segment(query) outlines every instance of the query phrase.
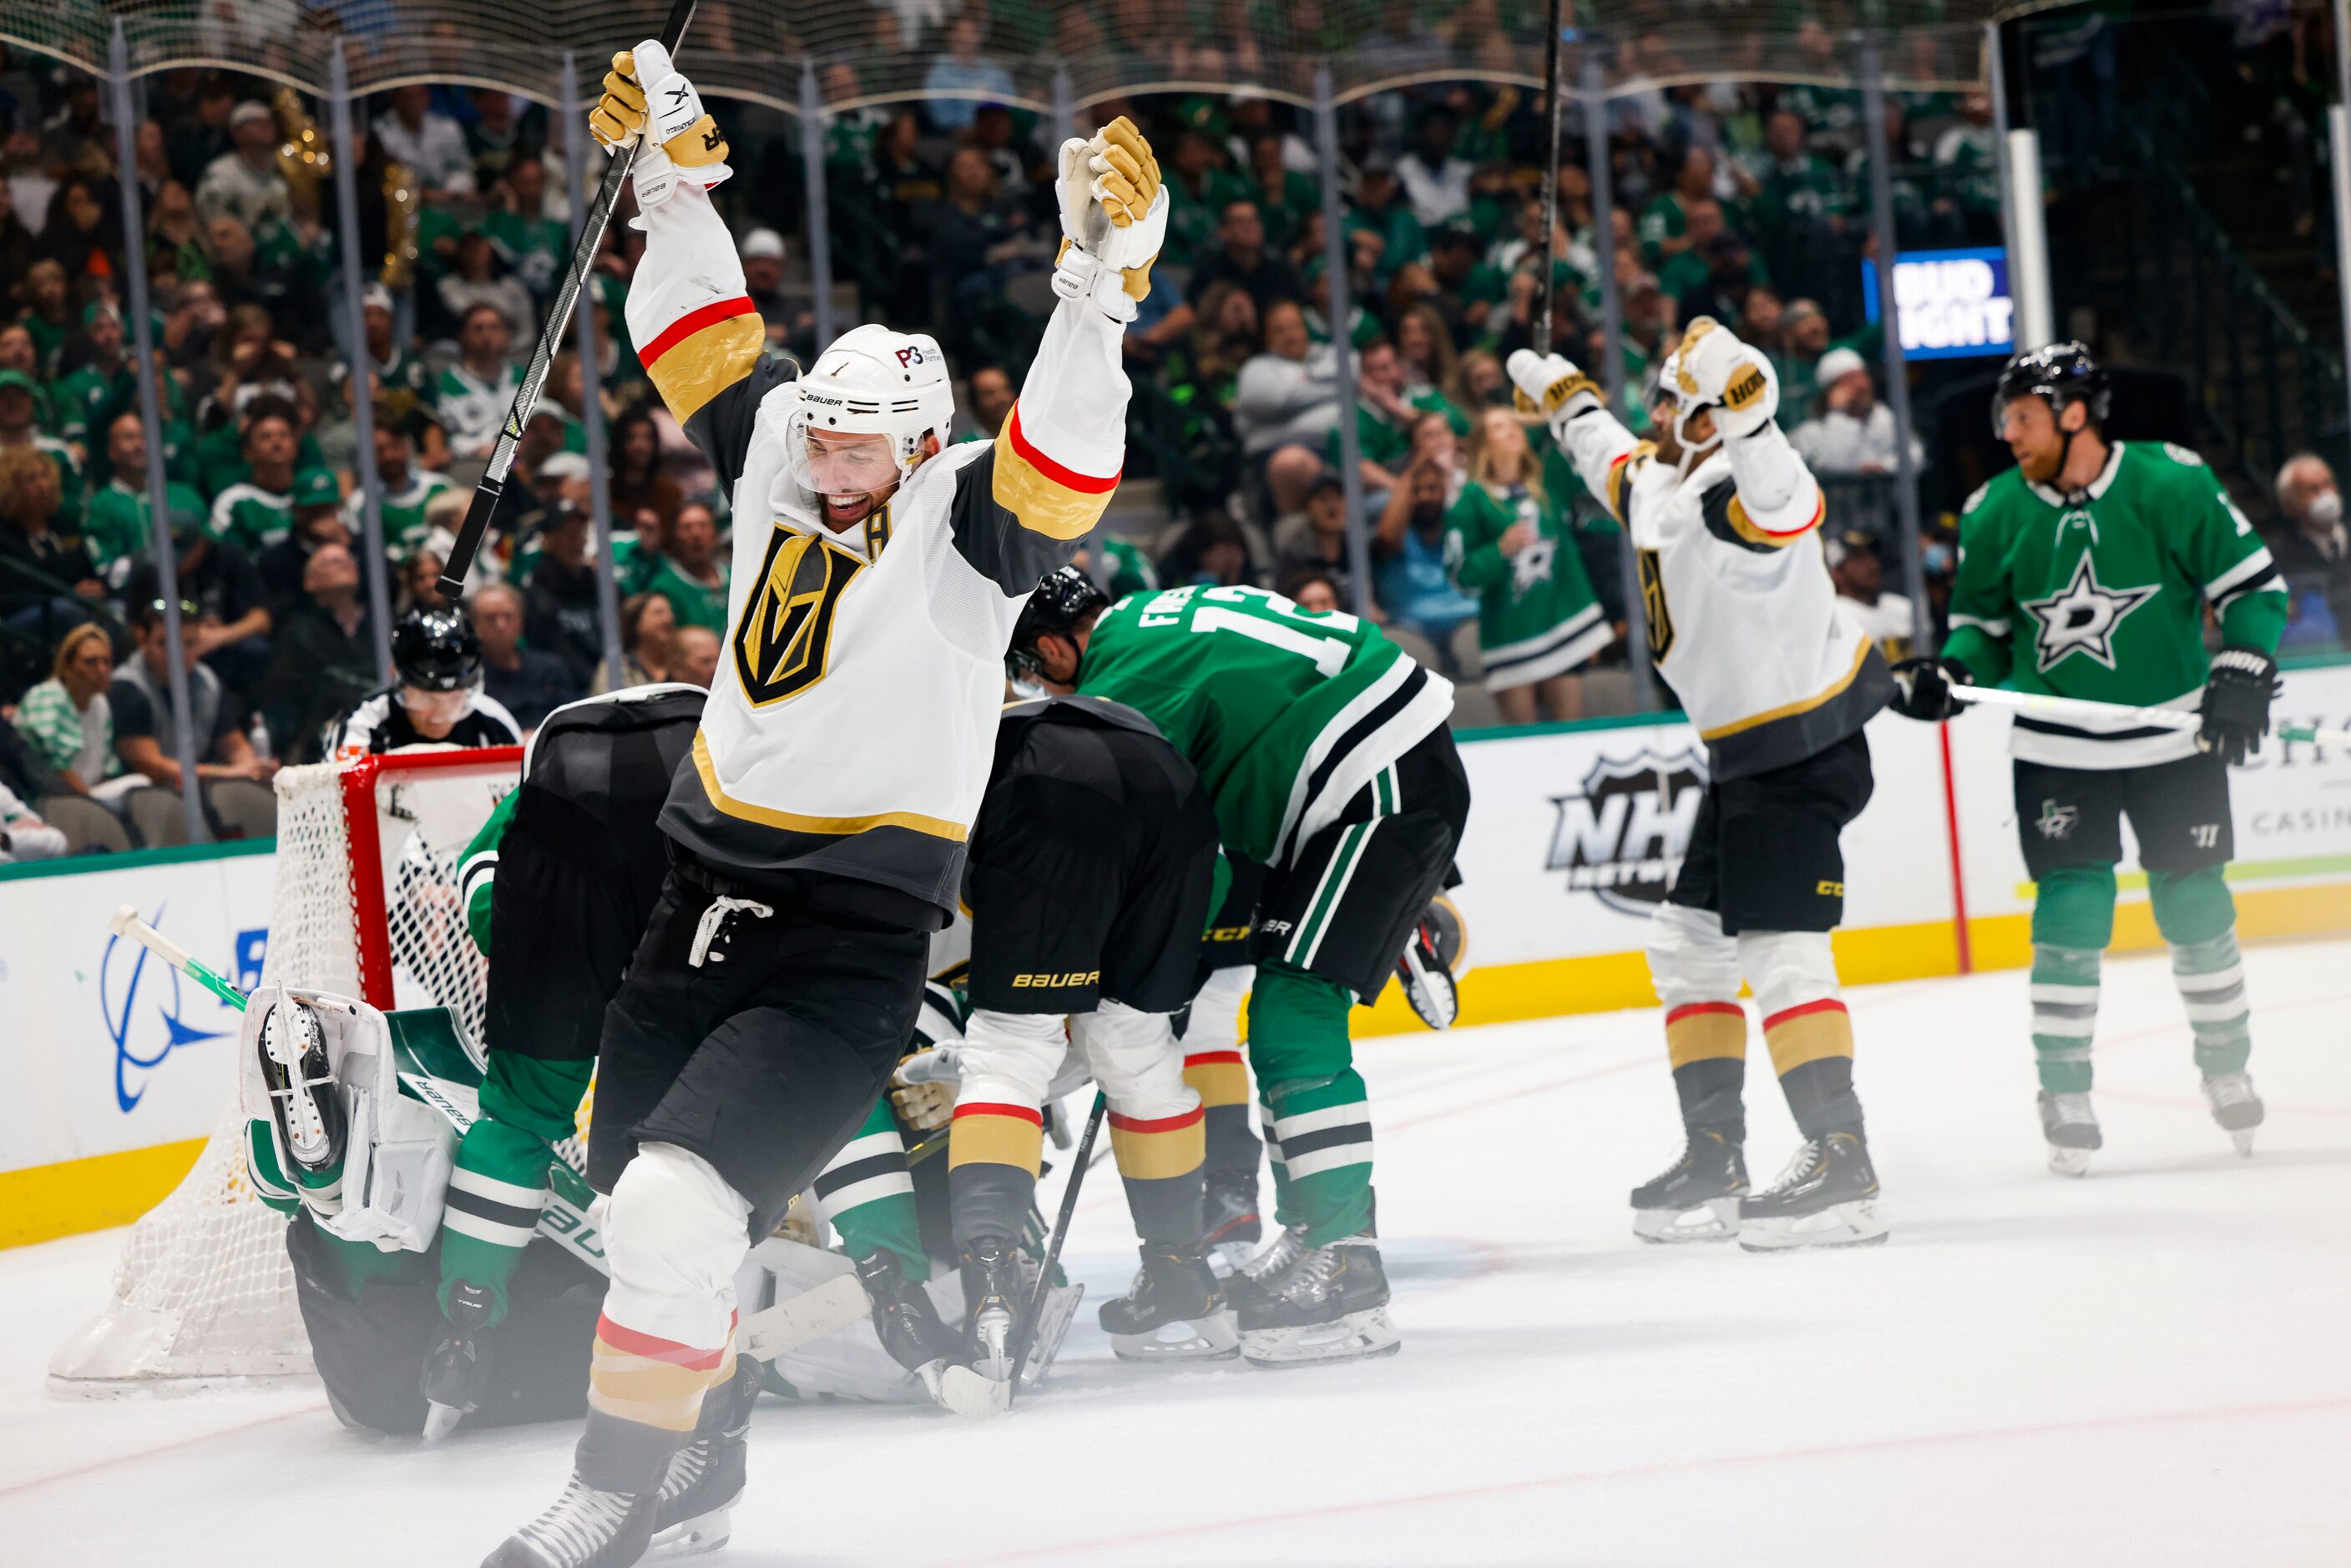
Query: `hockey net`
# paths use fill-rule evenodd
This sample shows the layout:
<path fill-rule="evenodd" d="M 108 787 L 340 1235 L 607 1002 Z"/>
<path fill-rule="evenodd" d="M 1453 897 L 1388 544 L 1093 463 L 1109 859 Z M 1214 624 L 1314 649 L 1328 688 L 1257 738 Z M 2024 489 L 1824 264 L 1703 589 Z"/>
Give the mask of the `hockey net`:
<path fill-rule="evenodd" d="M 379 1008 L 444 1006 L 478 1061 L 488 964 L 470 939 L 457 890 L 458 862 L 465 845 L 521 774 L 522 748 L 416 750 L 282 770 L 277 777 L 278 836 L 263 984 L 292 984 L 358 997 Z M 285 1244 L 283 1218 L 262 1203 L 247 1179 L 244 1119 L 233 1096 L 189 1176 L 133 1227 L 118 1263 L 110 1304 L 51 1359 L 52 1392 L 95 1396 L 138 1388 L 177 1389 L 306 1376 L 313 1370 Z"/>

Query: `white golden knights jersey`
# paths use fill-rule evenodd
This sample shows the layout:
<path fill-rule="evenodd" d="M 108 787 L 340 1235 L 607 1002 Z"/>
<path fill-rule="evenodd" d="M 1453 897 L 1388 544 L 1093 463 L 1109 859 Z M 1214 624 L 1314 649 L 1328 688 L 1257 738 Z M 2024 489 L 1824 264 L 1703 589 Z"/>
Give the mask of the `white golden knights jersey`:
<path fill-rule="evenodd" d="M 1840 613 L 1817 534 L 1825 504 L 1818 484 L 1775 423 L 1724 443 L 1682 476 L 1604 410 L 1591 410 L 1556 426 L 1555 433 L 1588 487 L 1625 527 L 1636 553 L 1651 656 L 1708 745 L 1712 779 L 1740 778 L 1798 762 L 1860 729 L 1895 695 L 1891 672 L 1860 628 Z"/>
<path fill-rule="evenodd" d="M 1058 304 L 1018 402 L 995 441 L 950 445 L 921 465 L 874 517 L 844 534 L 829 531 L 787 467 L 785 426 L 800 403 L 795 364 L 764 351 L 765 333 L 728 232 L 702 191 L 686 185 L 644 217 L 648 245 L 627 305 L 628 326 L 651 380 L 732 496 L 734 559 L 726 643 L 689 762 L 675 779 L 661 820 L 668 836 L 722 873 L 814 872 L 882 883 L 954 912 L 967 840 L 990 771 L 1011 628 L 1041 575 L 1067 562 L 1105 507 L 1122 469 L 1128 384 L 1120 365 L 1121 326 L 1083 300 Z"/>

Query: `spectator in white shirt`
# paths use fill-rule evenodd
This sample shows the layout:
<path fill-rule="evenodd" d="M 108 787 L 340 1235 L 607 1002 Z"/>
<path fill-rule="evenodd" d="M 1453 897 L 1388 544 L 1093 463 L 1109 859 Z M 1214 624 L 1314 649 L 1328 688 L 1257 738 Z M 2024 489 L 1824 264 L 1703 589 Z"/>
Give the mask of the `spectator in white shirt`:
<path fill-rule="evenodd" d="M 1858 352 L 1840 347 L 1822 355 L 1816 368 L 1815 414 L 1791 433 L 1791 442 L 1814 473 L 1834 476 L 1894 474 L 1897 467 L 1897 432 L 1892 411 L 1877 401 L 1868 366 Z M 1923 450 L 1914 434 L 1910 443 L 1914 472 L 1923 462 Z"/>
<path fill-rule="evenodd" d="M 233 150 L 215 158 L 204 168 L 193 199 L 197 214 L 207 228 L 220 216 L 233 216 L 252 232 L 266 218 L 284 219 L 289 211 L 290 191 L 276 162 L 280 136 L 272 110 L 258 100 L 246 99 L 232 109 L 228 123 Z"/>
<path fill-rule="evenodd" d="M 1441 106 L 1430 109 L 1420 122 L 1413 149 L 1397 161 L 1395 170 L 1413 214 L 1426 229 L 1468 212 L 1475 165 L 1454 153 L 1458 122 L 1451 109 Z"/>
<path fill-rule="evenodd" d="M 387 156 L 411 169 L 428 202 L 471 195 L 475 192 L 475 169 L 464 131 L 455 120 L 430 111 L 431 88 L 413 83 L 391 91 L 389 111 L 377 120 L 373 130 Z"/>
<path fill-rule="evenodd" d="M 1243 362 L 1237 378 L 1233 414 L 1246 451 L 1253 457 L 1295 443 L 1318 451 L 1340 417 L 1335 354 L 1330 344 L 1313 345 L 1306 327 L 1301 308 L 1294 301 L 1278 300 L 1264 316 L 1265 350 Z"/>
<path fill-rule="evenodd" d="M 0 783 L 0 864 L 59 857 L 66 852 L 67 841 L 62 831 L 42 821 L 4 783 Z"/>

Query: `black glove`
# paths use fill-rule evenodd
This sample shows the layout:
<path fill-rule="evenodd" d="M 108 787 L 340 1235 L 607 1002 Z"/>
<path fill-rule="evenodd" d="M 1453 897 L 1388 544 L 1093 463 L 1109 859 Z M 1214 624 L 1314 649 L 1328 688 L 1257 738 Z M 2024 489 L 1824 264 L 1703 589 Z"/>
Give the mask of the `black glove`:
<path fill-rule="evenodd" d="M 1904 716 L 1925 722 L 1941 722 L 1953 716 L 1959 710 L 1951 695 L 1952 686 L 1973 685 L 1973 676 L 1967 667 L 1956 659 L 1920 657 L 1897 662 L 1891 668 L 1900 694 L 1891 706 Z"/>
<path fill-rule="evenodd" d="M 2271 703 L 2279 687 L 2277 661 L 2256 648 L 2233 644 L 2223 647 L 2214 658 L 2200 709 L 2202 723 L 2197 736 L 2198 749 L 2218 755 L 2229 766 L 2241 765 L 2258 750 L 2268 730 Z"/>

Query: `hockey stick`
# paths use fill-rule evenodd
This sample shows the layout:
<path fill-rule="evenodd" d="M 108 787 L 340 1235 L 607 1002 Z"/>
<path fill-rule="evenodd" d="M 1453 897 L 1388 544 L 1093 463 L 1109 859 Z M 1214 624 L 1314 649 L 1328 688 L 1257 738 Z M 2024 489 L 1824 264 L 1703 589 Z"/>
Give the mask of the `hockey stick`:
<path fill-rule="evenodd" d="M 1564 0 L 1550 0 L 1550 26 L 1545 61 L 1545 78 L 1548 99 L 1545 120 L 1548 129 L 1543 212 L 1543 236 L 1537 263 L 1540 303 L 1532 335 L 1532 350 L 1539 358 L 1550 354 L 1552 342 L 1552 304 L 1555 294 L 1553 248 L 1558 220 L 1562 61 L 1562 36 L 1564 23 Z"/>
<path fill-rule="evenodd" d="M 1036 1329 L 1071 1224 L 1083 1179 L 1090 1167 L 1092 1153 L 1107 1110 L 1106 1095 L 1098 1091 L 1085 1130 L 1078 1145 L 1054 1228 L 1022 1326 L 1020 1346 L 1014 1358 L 1006 1397 L 1008 1406 L 1019 1384 L 1020 1377 L 1034 1343 Z"/>
<path fill-rule="evenodd" d="M 2201 727 L 2201 714 L 2192 710 L 2137 706 L 2047 695 L 1954 684 L 1949 690 L 1953 701 L 2085 722 L 2126 722 L 2145 727 L 2187 731 Z M 2298 742 L 2351 747 L 2351 729 L 2275 724 L 2268 734 L 2283 742 Z"/>
<path fill-rule="evenodd" d="M 579 296 L 603 240 L 612 208 L 632 171 L 642 137 L 613 155 L 584 221 L 573 256 L 543 327 L 541 334 L 441 576 L 440 591 L 453 600 L 464 597 L 465 580 L 503 492 L 520 439 L 536 408 L 542 385 L 565 337 Z M 674 0 L 658 39 L 674 57 L 696 8 L 697 0 Z"/>
<path fill-rule="evenodd" d="M 244 1012 L 249 1003 L 246 994 L 153 928 L 141 917 L 135 905 L 125 904 L 109 919 L 109 930 L 118 936 L 128 937 L 205 988 L 225 1004 Z"/>

